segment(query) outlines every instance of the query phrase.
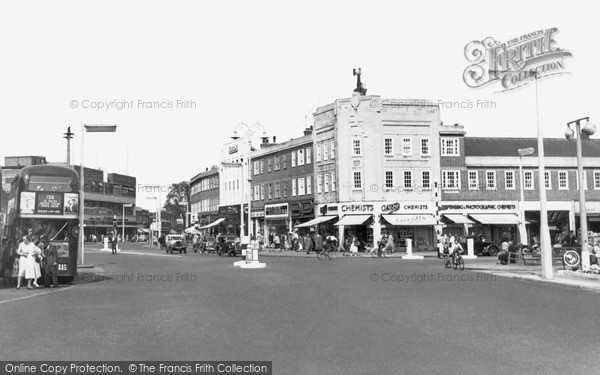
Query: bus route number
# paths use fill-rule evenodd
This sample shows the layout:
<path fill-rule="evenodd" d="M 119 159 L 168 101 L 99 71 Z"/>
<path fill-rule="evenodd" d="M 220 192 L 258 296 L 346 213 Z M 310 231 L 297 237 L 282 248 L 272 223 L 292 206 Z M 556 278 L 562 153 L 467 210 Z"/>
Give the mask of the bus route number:
<path fill-rule="evenodd" d="M 61 263 L 62 264 L 58 264 L 58 271 L 67 271 L 67 264 Z"/>

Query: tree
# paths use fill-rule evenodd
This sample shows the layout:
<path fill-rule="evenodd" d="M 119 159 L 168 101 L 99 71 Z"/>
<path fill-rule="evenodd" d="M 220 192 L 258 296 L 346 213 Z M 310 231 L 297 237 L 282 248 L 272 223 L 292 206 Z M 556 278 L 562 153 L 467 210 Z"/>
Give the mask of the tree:
<path fill-rule="evenodd" d="M 172 228 L 183 229 L 183 224 L 177 224 L 176 219 L 183 219 L 185 223 L 185 218 L 190 197 L 190 185 L 188 181 L 184 181 L 172 184 L 166 198 L 166 201 L 164 207 L 167 212 L 172 216 Z"/>

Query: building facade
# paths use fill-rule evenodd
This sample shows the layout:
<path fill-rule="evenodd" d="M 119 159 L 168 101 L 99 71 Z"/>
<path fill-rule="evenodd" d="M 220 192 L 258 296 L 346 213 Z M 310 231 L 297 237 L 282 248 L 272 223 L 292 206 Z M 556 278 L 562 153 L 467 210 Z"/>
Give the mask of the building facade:
<path fill-rule="evenodd" d="M 501 138 L 465 137 L 464 127 L 455 125 L 451 127 L 442 126 L 440 141 L 442 149 L 441 161 L 442 175 L 442 198 L 443 216 L 460 215 L 458 221 L 467 220 L 467 224 L 463 226 L 448 220 L 445 231 L 449 233 L 481 233 L 493 241 L 499 241 L 505 236 L 518 241 L 518 229 L 525 230 L 527 243 L 532 243 L 534 236 L 539 235 L 540 209 L 538 176 L 537 138 Z M 575 143 L 564 139 L 545 139 L 545 186 L 547 198 L 548 222 L 552 244 L 560 243 L 570 232 L 579 228 L 579 184 Z M 584 178 L 586 193 L 586 212 L 588 216 L 588 229 L 592 232 L 600 233 L 600 140 L 583 141 Z M 518 149 L 534 148 L 534 154 L 519 158 Z M 523 200 L 521 200 L 521 185 L 523 189 Z M 521 221 L 521 209 L 525 219 Z"/>
<path fill-rule="evenodd" d="M 219 190 L 220 186 L 219 181 L 219 167 L 213 166 L 212 168 L 208 168 L 203 172 L 199 173 L 190 180 L 190 198 L 192 218 L 192 222 L 195 221 L 198 227 L 203 227 L 211 232 L 218 230 L 219 223 L 214 224 L 218 217 L 220 200 L 219 199 Z"/>
<path fill-rule="evenodd" d="M 335 223 L 326 227 L 328 232 L 334 231 L 341 243 L 352 234 L 368 244 L 374 244 L 385 233 L 393 235 L 397 246 L 405 246 L 409 238 L 416 250 L 431 250 L 436 244 L 434 210 L 434 180 L 439 174 L 439 151 L 437 139 L 439 132 L 440 116 L 439 107 L 425 100 L 403 99 L 384 99 L 378 96 L 355 96 L 351 99 L 340 99 L 331 104 L 318 108 L 314 115 L 314 133 L 316 190 L 315 194 L 317 210 L 322 216 L 335 218 L 324 223 Z"/>
<path fill-rule="evenodd" d="M 314 177 L 312 128 L 304 130 L 304 136 L 281 143 L 263 143 L 261 149 L 253 152 L 251 160 L 252 170 L 252 201 L 251 212 L 253 232 L 254 237 L 259 230 L 267 237 L 272 233 L 280 235 L 292 232 L 295 226 L 308 221 L 314 219 Z"/>

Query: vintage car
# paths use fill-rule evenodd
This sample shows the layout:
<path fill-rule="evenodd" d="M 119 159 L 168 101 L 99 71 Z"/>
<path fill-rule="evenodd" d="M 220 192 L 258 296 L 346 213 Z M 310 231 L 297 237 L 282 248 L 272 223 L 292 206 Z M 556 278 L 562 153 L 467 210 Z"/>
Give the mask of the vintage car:
<path fill-rule="evenodd" d="M 242 250 L 241 246 L 240 237 L 233 235 L 223 235 L 218 238 L 217 252 L 219 256 L 226 254 L 230 256 L 236 256 L 241 255 Z M 221 246 L 224 241 L 225 247 Z"/>
<path fill-rule="evenodd" d="M 474 245 L 474 255 L 480 255 L 493 256 L 497 255 L 500 247 L 500 245 L 490 241 L 486 241 L 483 236 L 473 235 L 461 237 L 458 240 L 458 241 L 466 253 L 467 249 L 467 239 L 472 238 Z"/>
<path fill-rule="evenodd" d="M 166 252 L 171 254 L 175 251 L 179 251 L 179 253 L 187 253 L 187 249 L 185 236 L 181 235 L 171 234 L 172 235 L 167 235 L 166 240 Z"/>

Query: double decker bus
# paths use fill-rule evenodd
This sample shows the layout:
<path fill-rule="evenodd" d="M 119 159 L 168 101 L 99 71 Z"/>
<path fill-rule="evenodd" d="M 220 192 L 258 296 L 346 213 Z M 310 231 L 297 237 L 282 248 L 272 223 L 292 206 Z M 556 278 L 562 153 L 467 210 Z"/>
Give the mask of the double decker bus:
<path fill-rule="evenodd" d="M 11 183 L 11 193 L 7 208 L 7 226 L 5 230 L 5 234 L 19 243 L 24 235 L 31 235 L 40 239 L 45 237 L 49 240 L 50 246 L 56 247 L 58 255 L 58 274 L 60 281 L 71 282 L 77 276 L 77 265 L 79 222 L 79 180 L 77 172 L 73 169 L 68 167 L 55 165 L 36 165 L 22 168 Z"/>

